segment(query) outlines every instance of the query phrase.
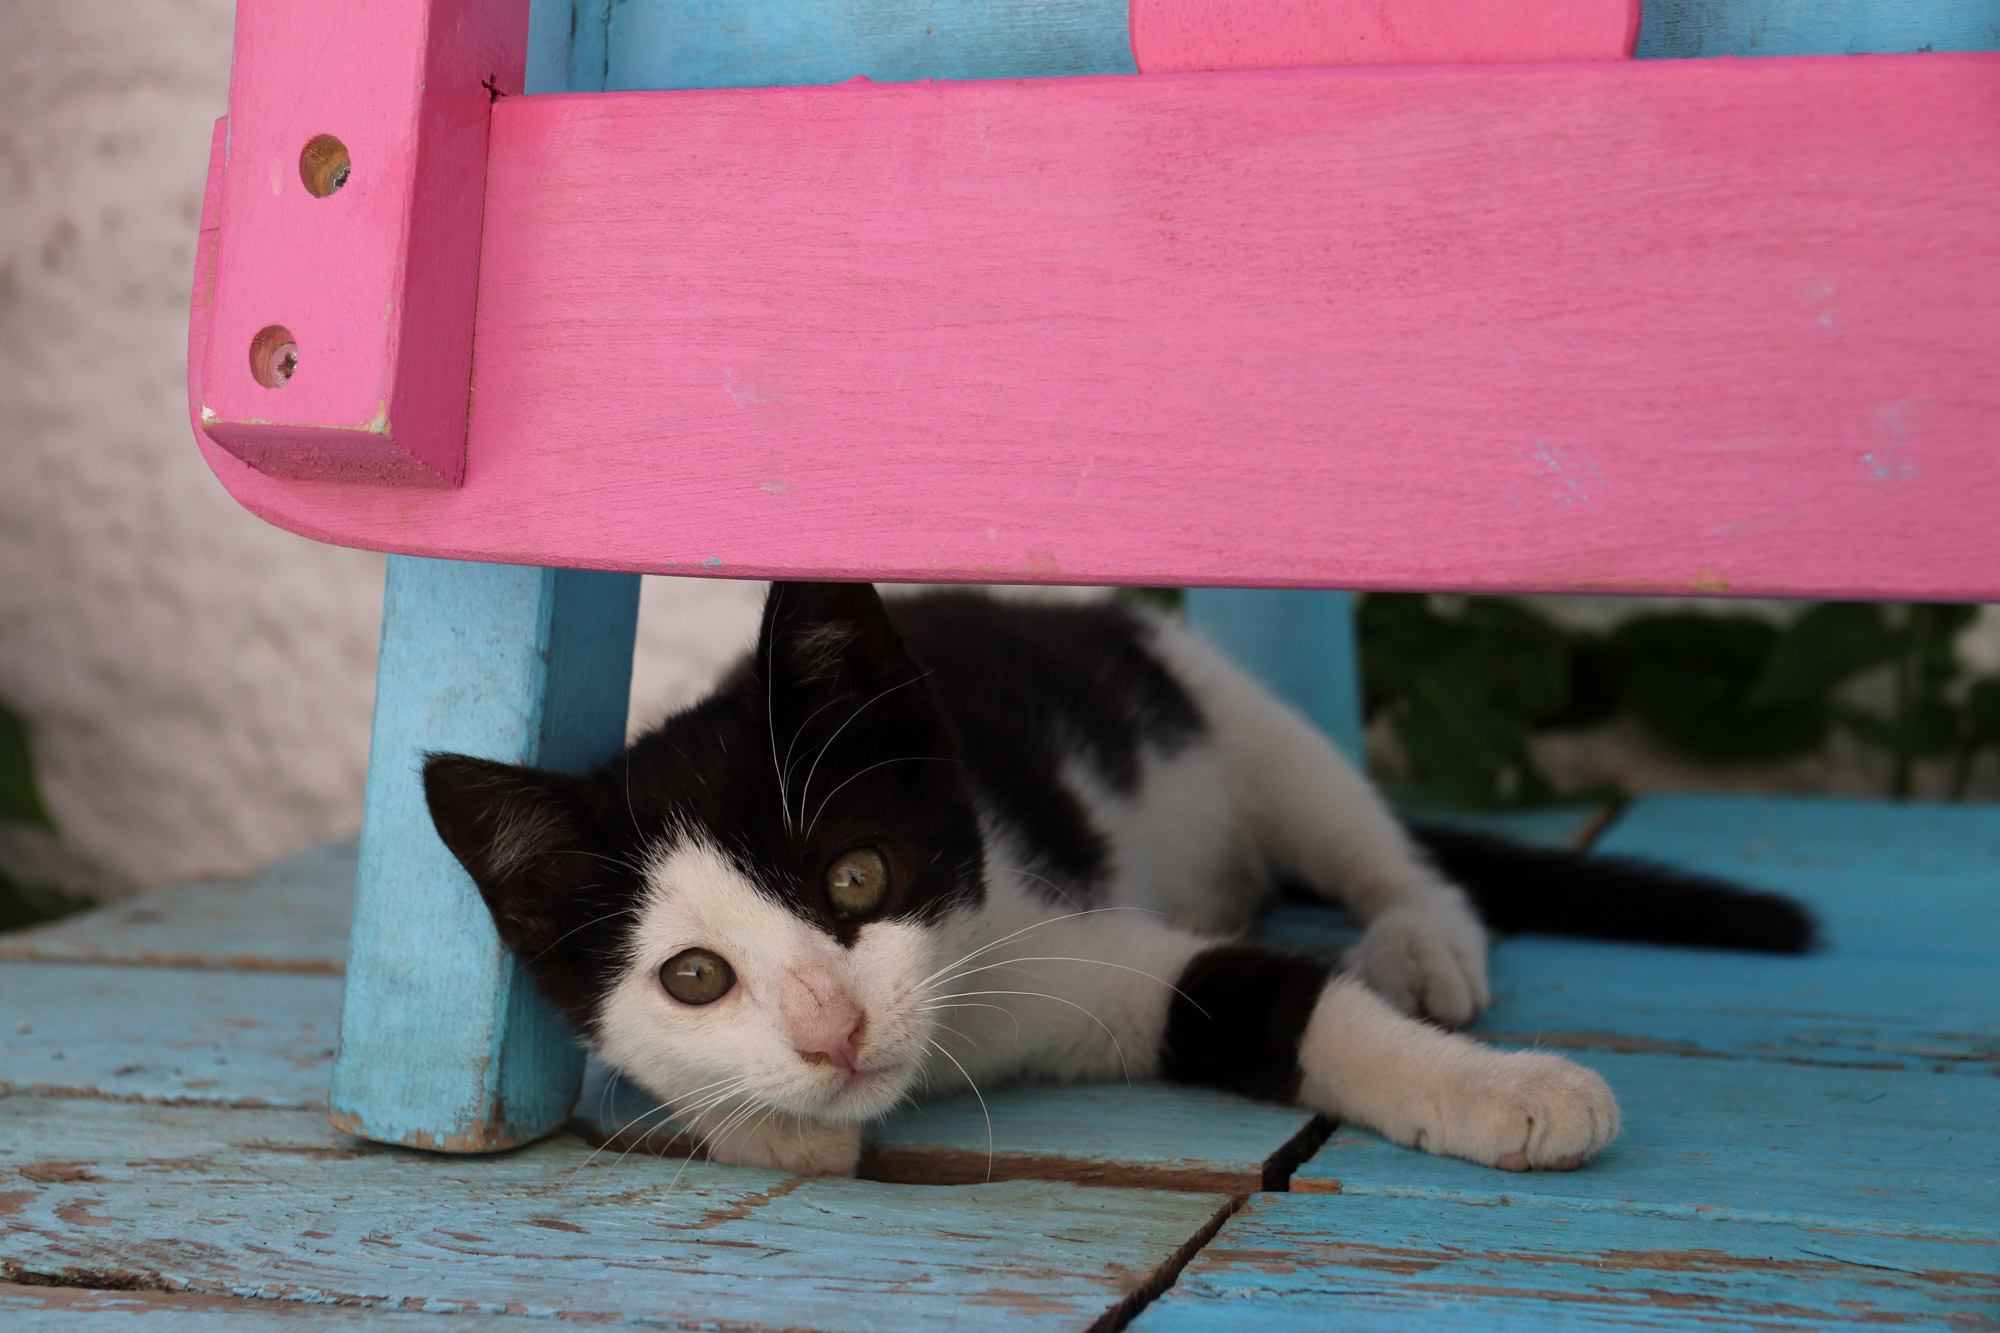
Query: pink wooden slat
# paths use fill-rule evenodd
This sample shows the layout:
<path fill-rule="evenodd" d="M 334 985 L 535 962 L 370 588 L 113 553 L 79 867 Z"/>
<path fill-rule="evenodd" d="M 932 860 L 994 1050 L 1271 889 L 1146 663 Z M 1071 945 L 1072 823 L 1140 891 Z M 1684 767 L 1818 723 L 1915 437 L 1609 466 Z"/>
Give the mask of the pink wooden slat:
<path fill-rule="evenodd" d="M 1600 60 L 1630 56 L 1639 31 L 1640 0 L 1346 0 L 1130 0 L 1130 20 L 1133 55 L 1141 73 L 1375 65 Z"/>
<path fill-rule="evenodd" d="M 829 577 L 1995 598 L 2000 588 L 2000 56 L 1940 55 L 1178 76 L 506 99 L 495 112 L 469 465 L 459 491 L 398 490 L 271 478 L 210 447 L 209 462 L 240 501 L 272 521 L 321 540 L 420 554 L 745 577 Z"/>
<path fill-rule="evenodd" d="M 519 92 L 525 58 L 528 0 L 376 0 L 369 4 L 244 0 L 238 6 L 226 163 L 218 204 L 223 244 L 213 293 L 212 332 L 201 384 L 201 428 L 232 453 L 274 472 L 447 484 L 457 482 L 462 465 L 491 88 Z M 300 160 L 308 142 L 330 134 L 345 146 L 353 166 L 344 186 L 319 198 L 308 190 Z M 282 327 L 297 345 L 297 369 L 288 382 L 270 388 L 253 376 L 251 347 L 262 331 Z"/>

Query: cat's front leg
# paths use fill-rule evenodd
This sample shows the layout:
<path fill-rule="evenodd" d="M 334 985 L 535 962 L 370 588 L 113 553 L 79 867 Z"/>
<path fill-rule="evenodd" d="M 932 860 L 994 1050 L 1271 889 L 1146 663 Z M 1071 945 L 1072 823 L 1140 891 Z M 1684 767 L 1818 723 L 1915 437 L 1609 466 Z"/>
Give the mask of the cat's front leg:
<path fill-rule="evenodd" d="M 701 1143 L 712 1161 L 786 1171 L 797 1175 L 855 1176 L 859 1160 L 862 1134 L 860 1124 L 810 1120 L 779 1111 L 744 1111 L 740 1108 L 734 1111 L 719 1110 L 677 1118 Z"/>
<path fill-rule="evenodd" d="M 1370 920 L 1359 942 L 1343 956 L 1343 969 L 1358 976 L 1402 1012 L 1426 1018 L 1451 1028 L 1466 1026 L 1491 1003 L 1487 974 L 1488 936 L 1462 891 L 1444 884 L 1408 890 Z"/>
<path fill-rule="evenodd" d="M 1500 1052 L 1469 1038 L 1442 1032 L 1400 1014 L 1352 978 L 1335 977 L 1326 984 L 1298 1041 L 1299 1100 L 1314 1109 L 1360 1123 L 1405 1146 L 1510 1170 L 1572 1169 L 1602 1150 L 1619 1132 L 1619 1110 L 1609 1087 L 1594 1071 L 1545 1052 Z"/>

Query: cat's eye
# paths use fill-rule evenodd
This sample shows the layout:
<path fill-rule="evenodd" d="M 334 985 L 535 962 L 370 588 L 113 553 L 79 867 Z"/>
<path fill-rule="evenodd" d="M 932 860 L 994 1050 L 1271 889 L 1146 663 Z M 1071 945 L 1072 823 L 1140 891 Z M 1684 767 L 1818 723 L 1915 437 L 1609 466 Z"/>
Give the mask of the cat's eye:
<path fill-rule="evenodd" d="M 882 856 L 874 849 L 862 848 L 848 851 L 834 860 L 827 870 L 826 881 L 829 898 L 835 910 L 842 915 L 859 915 L 874 909 L 882 900 L 888 887 L 888 869 Z"/>
<path fill-rule="evenodd" d="M 723 997 L 735 984 L 735 974 L 729 963 L 718 955 L 706 949 L 690 948 L 677 954 L 661 966 L 659 975 L 662 986 L 672 997 L 686 1004 L 697 1006 L 709 1004 Z"/>

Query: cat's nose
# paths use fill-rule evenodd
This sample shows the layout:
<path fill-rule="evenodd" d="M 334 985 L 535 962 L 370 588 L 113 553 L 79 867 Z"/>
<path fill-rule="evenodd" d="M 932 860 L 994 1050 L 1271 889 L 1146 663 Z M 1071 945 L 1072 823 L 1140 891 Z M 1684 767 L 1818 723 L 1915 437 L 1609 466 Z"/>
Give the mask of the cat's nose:
<path fill-rule="evenodd" d="M 849 1010 L 843 1013 L 826 1016 L 832 1021 L 813 1025 L 812 1029 L 795 1034 L 795 1045 L 800 1058 L 809 1064 L 828 1064 L 850 1074 L 855 1071 L 865 1026 L 865 1017 L 857 1011 Z"/>

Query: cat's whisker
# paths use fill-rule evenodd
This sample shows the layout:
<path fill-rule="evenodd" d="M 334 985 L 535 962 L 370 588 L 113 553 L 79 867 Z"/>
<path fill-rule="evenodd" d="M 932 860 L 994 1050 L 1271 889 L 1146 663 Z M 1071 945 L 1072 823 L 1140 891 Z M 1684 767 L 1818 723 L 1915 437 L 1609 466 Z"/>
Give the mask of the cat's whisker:
<path fill-rule="evenodd" d="M 807 778 L 801 789 L 801 811 L 806 808 L 810 787 L 818 766 L 840 735 L 868 708 L 889 694 L 927 679 L 930 673 L 925 672 L 899 683 L 885 688 L 856 708 L 821 748 L 808 771 Z M 773 744 L 775 753 L 775 738 Z"/>
<path fill-rule="evenodd" d="M 590 920 L 566 932 L 530 958 L 519 962 L 517 966 L 526 966 L 538 961 L 570 937 L 593 926 L 620 916 L 637 914 L 642 908 L 636 907 L 627 907 Z"/>
<path fill-rule="evenodd" d="M 907 756 L 880 761 L 869 765 L 838 784 L 822 801 L 809 820 L 802 836 L 802 841 L 809 841 L 817 820 L 840 790 L 867 773 L 881 767 L 900 762 L 934 762 L 959 763 L 963 761 L 949 758 L 920 756 Z"/>
<path fill-rule="evenodd" d="M 766 698 L 767 729 L 774 772 L 778 784 L 782 819 L 787 832 L 791 832 L 793 825 L 789 801 L 785 769 L 779 765 L 776 747 L 774 692 L 774 671 L 776 608 L 783 591 L 783 584 L 773 583 L 768 594 L 767 620 L 774 630 L 766 636 L 766 659 L 764 675 Z"/>
<path fill-rule="evenodd" d="M 1004 1006 L 980 1003 L 945 1003 L 929 1002 L 919 1007 L 928 1010 L 976 1007 L 996 1010 L 1007 1015 L 1013 1023 L 1015 1032 L 1015 1040 L 1018 1045 L 1022 1036 L 1018 1016 L 1010 1009 Z"/>
<path fill-rule="evenodd" d="M 991 951 L 1020 936 L 1053 924 L 1097 914 L 1122 911 L 1135 911 L 1148 912 L 1149 909 L 1124 906 L 1091 908 L 1039 920 L 970 951 L 923 978 L 916 984 L 925 986 L 935 982 L 964 963 Z"/>
<path fill-rule="evenodd" d="M 614 1143 L 618 1142 L 631 1127 L 647 1117 L 661 1111 L 670 1109 L 668 1103 L 663 1101 L 657 1105 L 641 1112 L 627 1121 L 595 1148 L 591 1154 L 572 1171 L 569 1182 L 573 1184 L 577 1176 Z M 619 1163 L 629 1154 L 629 1148 L 618 1158 Z M 641 1142 L 651 1134 L 649 1130 L 647 1135 L 641 1137 Z"/>
<path fill-rule="evenodd" d="M 987 1130 L 989 1163 L 986 1180 L 991 1182 L 994 1159 L 994 1138 L 990 1113 L 976 1082 L 962 1064 L 942 1043 L 926 1038 L 927 1045 L 952 1062 L 966 1079 L 981 1107 Z"/>
<path fill-rule="evenodd" d="M 1057 961 L 1091 964 L 1133 973 L 1146 978 L 1172 991 L 1197 1009 L 1204 1018 L 1212 1017 L 1207 1010 L 1177 986 L 1141 969 L 1101 959 L 1067 956 L 1023 956 L 970 968 L 946 980 L 953 980 L 981 972 L 1022 963 Z"/>
<path fill-rule="evenodd" d="M 1117 1035 L 1104 1021 L 1083 1005 L 1063 997 L 1045 992 L 1018 990 L 983 990 L 968 992 L 947 992 L 947 997 L 954 1000 L 972 996 L 1017 996 L 1041 998 L 1060 1003 L 1077 1010 L 1097 1024 L 1110 1039 L 1119 1058 L 1126 1082 L 1131 1083 L 1129 1066 Z"/>

